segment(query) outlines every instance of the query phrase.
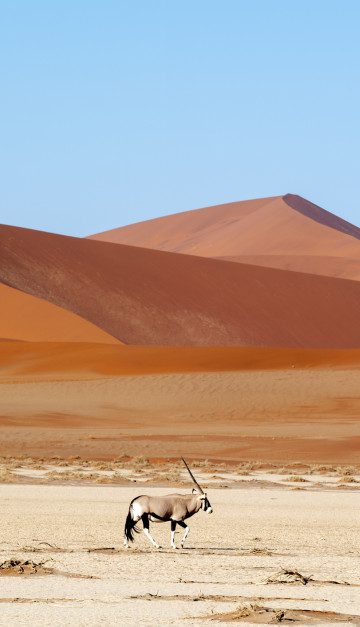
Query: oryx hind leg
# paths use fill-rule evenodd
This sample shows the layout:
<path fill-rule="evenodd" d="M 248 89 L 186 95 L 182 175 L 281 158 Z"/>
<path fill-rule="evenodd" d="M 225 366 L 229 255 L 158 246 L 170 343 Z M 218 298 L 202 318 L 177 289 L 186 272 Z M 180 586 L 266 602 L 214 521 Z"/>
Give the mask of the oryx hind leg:
<path fill-rule="evenodd" d="M 181 547 L 183 547 L 188 534 L 190 530 L 190 529 L 186 524 L 184 521 L 177 521 L 177 524 L 184 528 L 185 528 L 185 532 L 184 536 L 181 541 Z"/>
<path fill-rule="evenodd" d="M 149 516 L 146 514 L 145 513 L 142 517 L 143 527 L 144 533 L 156 548 L 161 548 L 161 546 L 155 542 L 155 541 L 152 537 L 149 531 Z"/>

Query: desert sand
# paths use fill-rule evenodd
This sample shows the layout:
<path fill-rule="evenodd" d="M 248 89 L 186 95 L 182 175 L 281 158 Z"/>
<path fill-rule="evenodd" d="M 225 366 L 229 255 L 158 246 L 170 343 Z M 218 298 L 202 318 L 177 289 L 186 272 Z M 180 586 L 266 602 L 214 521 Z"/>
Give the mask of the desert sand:
<path fill-rule="evenodd" d="M 15 566 L 0 571 L 2 624 L 58 626 L 69 625 L 187 625 L 202 626 L 234 624 L 234 616 L 247 625 L 275 623 L 280 614 L 282 624 L 295 624 L 300 626 L 341 624 L 349 627 L 360 624 L 359 531 L 359 492 L 340 490 L 334 491 L 246 487 L 242 489 L 212 489 L 207 492 L 215 512 L 211 516 L 200 512 L 189 521 L 191 530 L 184 549 L 170 550 L 170 524 L 152 525 L 152 533 L 164 548 L 154 550 L 143 534 L 137 536 L 133 548 L 126 550 L 122 545 L 123 524 L 130 500 L 145 490 L 141 485 L 132 488 L 67 486 L 1 485 L 2 522 L 0 564 L 10 560 L 28 563 L 23 572 Z M 278 576 L 283 569 L 311 578 L 305 584 L 295 576 Z M 148 493 L 165 494 L 170 489 L 146 487 Z"/>
<path fill-rule="evenodd" d="M 178 458 L 186 453 L 190 458 L 236 460 L 256 459 L 280 462 L 305 461 L 331 463 L 360 463 L 360 427 L 358 418 L 360 409 L 360 355 L 358 350 L 328 351 L 203 347 L 180 348 L 162 347 L 126 347 L 95 344 L 35 343 L 2 342 L 0 356 L 1 379 L 0 454 L 44 456 L 56 454 L 63 456 L 79 455 L 85 458 L 110 459 L 117 455 Z"/>

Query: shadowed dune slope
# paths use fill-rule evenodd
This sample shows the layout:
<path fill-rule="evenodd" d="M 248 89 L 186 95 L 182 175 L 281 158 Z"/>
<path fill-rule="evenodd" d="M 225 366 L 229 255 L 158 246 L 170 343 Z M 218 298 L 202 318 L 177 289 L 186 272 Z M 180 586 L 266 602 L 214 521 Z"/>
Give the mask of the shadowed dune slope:
<path fill-rule="evenodd" d="M 0 315 L 0 338 L 36 342 L 95 342 L 115 344 L 119 344 L 118 340 L 86 320 L 45 300 L 30 295 L 0 283 L 0 300 L 1 304 Z M 5 347 L 1 346 L 1 351 Z"/>
<path fill-rule="evenodd" d="M 287 194 L 282 197 L 285 203 L 300 213 L 318 222 L 319 223 L 337 230 L 342 233 L 350 235 L 360 241 L 360 228 L 327 211 L 324 209 L 305 199 L 300 196 L 292 194 Z"/>
<path fill-rule="evenodd" d="M 340 257 L 309 255 L 241 255 L 229 257 L 225 256 L 220 259 L 241 263 L 281 269 L 325 276 L 331 276 L 337 278 L 344 278 L 354 280 L 360 280 L 360 259 Z"/>
<path fill-rule="evenodd" d="M 230 203 L 171 215 L 123 227 L 91 236 L 93 239 L 207 257 L 222 258 L 243 263 L 250 255 L 255 263 L 261 254 L 261 265 L 331 276 L 339 276 L 352 279 L 360 279 L 360 229 L 299 196 L 288 194 L 283 196 Z"/>
<path fill-rule="evenodd" d="M 139 248 L 84 239 L 74 238 L 14 227 L 2 226 L 0 230 L 0 280 L 8 285 L 53 303 L 81 316 L 127 344 L 172 345 L 223 345 L 322 348 L 360 348 L 360 284 L 356 281 L 329 278 Z"/>
<path fill-rule="evenodd" d="M 94 375 L 109 376 L 168 373 L 213 372 L 291 369 L 306 369 L 329 368 L 333 369 L 360 368 L 360 350 L 333 350 L 256 348 L 240 347 L 165 347 L 143 346 L 115 346 L 91 343 L 43 342 L 22 343 L 5 341 L 1 343 L 0 360 L 1 378 L 6 378 L 21 375 L 39 375 L 53 373 L 64 374 L 72 379 L 76 372 L 77 377 Z"/>

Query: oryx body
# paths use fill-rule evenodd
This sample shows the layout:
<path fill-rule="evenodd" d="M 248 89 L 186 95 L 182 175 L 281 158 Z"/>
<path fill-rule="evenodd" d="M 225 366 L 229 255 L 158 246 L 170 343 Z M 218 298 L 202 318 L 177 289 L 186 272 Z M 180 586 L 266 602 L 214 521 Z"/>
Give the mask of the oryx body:
<path fill-rule="evenodd" d="M 160 548 L 151 536 L 149 530 L 149 522 L 171 522 L 171 544 L 172 548 L 176 548 L 174 540 L 176 525 L 183 527 L 186 531 L 180 545 L 183 547 L 190 528 L 184 521 L 194 515 L 201 509 L 208 513 L 212 513 L 212 508 L 206 494 L 202 490 L 194 478 L 185 461 L 184 462 L 197 488 L 193 490 L 192 494 L 171 494 L 163 496 L 150 496 L 144 495 L 137 497 L 131 501 L 125 525 L 124 536 L 124 543 L 127 548 L 129 542 L 134 540 L 134 531 L 139 532 L 135 525 L 142 519 L 144 532 L 155 547 Z"/>

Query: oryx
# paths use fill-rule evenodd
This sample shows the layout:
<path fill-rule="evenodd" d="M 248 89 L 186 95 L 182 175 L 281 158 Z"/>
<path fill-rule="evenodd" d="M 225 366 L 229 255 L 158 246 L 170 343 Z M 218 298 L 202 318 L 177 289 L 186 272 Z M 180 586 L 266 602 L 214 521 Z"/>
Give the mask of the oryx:
<path fill-rule="evenodd" d="M 164 496 L 138 496 L 131 501 L 128 514 L 126 519 L 124 533 L 124 545 L 128 548 L 128 541 L 133 542 L 134 538 L 134 532 L 140 532 L 136 527 L 137 523 L 142 520 L 144 532 L 152 543 L 157 548 L 161 548 L 154 540 L 150 534 L 149 529 L 149 521 L 154 522 L 171 522 L 171 548 L 177 549 L 174 542 L 175 530 L 177 524 L 186 529 L 181 544 L 183 548 L 187 536 L 189 532 L 189 528 L 184 521 L 202 509 L 207 513 L 212 513 L 212 508 L 206 494 L 198 484 L 184 459 L 182 459 L 196 487 L 192 490 L 192 494 L 172 494 Z"/>

